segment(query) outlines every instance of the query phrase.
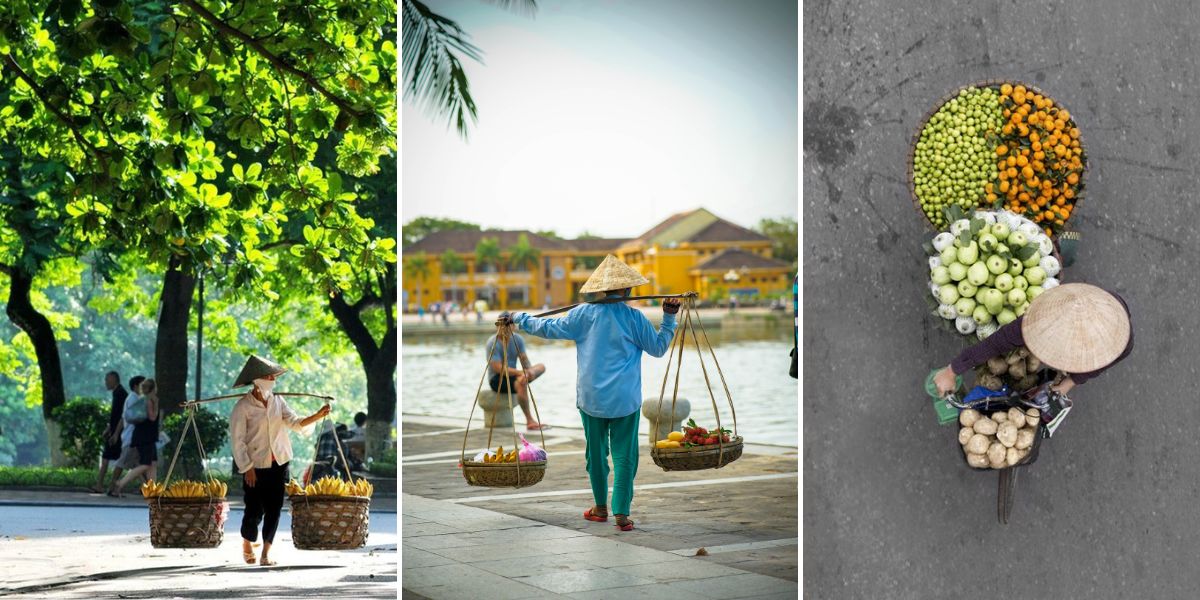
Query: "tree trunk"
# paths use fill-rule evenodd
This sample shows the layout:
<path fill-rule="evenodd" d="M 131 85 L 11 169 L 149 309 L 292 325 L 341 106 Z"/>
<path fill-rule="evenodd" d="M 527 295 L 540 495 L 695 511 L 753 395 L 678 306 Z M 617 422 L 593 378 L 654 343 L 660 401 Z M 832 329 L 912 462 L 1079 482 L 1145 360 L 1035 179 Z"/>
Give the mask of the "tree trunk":
<path fill-rule="evenodd" d="M 7 305 L 7 315 L 13 323 L 28 335 L 34 348 L 39 370 L 42 393 L 42 411 L 51 445 L 50 450 L 52 464 L 59 466 L 65 465 L 66 461 L 58 442 L 58 428 L 52 416 L 55 409 L 65 404 L 65 390 L 60 357 L 52 326 L 48 319 L 33 306 L 30 297 L 33 278 L 17 269 L 11 269 L 10 274 L 10 292 Z"/>
<path fill-rule="evenodd" d="M 177 410 L 180 404 L 187 401 L 188 369 L 188 329 L 190 312 L 196 281 L 194 274 L 184 267 L 180 259 L 172 258 L 164 278 L 158 323 L 155 352 L 155 377 L 162 410 L 169 412 Z"/>
<path fill-rule="evenodd" d="M 354 346 L 360 358 L 366 376 L 368 402 L 366 455 L 372 458 L 379 458 L 391 443 L 391 424 L 396 415 L 397 395 L 395 386 L 397 325 L 392 313 L 394 302 L 395 287 L 385 284 L 388 288 L 383 297 L 367 297 L 352 306 L 346 303 L 343 295 L 337 294 L 330 299 L 329 308 Z M 382 304 L 387 314 L 387 330 L 378 345 L 361 319 L 361 311 L 368 306 Z"/>
<path fill-rule="evenodd" d="M 395 376 L 397 364 L 396 345 L 396 327 L 390 323 L 379 350 L 375 355 L 374 360 L 369 363 L 363 362 L 367 381 L 368 410 L 367 449 L 367 456 L 376 457 L 382 456 L 391 443 L 391 425 L 395 417 L 398 404 Z M 369 426 L 374 423 L 374 430 Z"/>

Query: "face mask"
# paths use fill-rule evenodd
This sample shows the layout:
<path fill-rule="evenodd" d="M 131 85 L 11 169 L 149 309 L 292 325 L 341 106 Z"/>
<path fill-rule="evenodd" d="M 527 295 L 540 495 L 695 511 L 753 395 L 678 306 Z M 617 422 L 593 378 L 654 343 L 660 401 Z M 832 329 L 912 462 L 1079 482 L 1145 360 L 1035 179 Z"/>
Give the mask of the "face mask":
<path fill-rule="evenodd" d="M 261 379 L 255 379 L 254 384 L 257 388 L 264 392 L 271 392 L 275 384 L 275 380 Z"/>

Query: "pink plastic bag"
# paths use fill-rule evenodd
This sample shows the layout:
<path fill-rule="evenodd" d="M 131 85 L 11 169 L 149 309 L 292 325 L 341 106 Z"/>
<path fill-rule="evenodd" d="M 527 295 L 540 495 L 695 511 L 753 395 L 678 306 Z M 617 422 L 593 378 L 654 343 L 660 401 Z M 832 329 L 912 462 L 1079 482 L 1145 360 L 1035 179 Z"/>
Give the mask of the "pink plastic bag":
<path fill-rule="evenodd" d="M 522 443 L 522 449 L 518 452 L 519 461 L 524 462 L 541 461 L 546 459 L 547 454 L 543 449 L 527 441 L 522 433 L 520 435 Z"/>

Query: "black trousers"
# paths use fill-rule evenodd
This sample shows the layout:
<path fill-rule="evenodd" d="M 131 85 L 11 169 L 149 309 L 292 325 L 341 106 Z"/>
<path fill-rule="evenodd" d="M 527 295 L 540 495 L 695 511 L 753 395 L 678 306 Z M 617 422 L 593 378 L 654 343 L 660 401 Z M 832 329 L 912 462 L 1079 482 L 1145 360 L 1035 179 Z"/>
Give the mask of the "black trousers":
<path fill-rule="evenodd" d="M 274 463 L 267 469 L 256 469 L 256 483 L 254 487 L 244 487 L 244 499 L 245 509 L 240 533 L 244 539 L 254 542 L 258 540 L 258 529 L 261 522 L 263 542 L 272 543 L 278 526 L 285 496 L 285 484 L 290 479 L 288 462 L 281 465 Z"/>

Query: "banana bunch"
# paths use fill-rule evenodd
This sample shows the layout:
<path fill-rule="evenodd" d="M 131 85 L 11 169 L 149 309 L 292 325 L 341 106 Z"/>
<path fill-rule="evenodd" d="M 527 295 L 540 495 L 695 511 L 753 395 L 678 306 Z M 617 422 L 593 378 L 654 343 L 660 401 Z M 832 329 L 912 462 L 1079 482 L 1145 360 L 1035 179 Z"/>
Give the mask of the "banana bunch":
<path fill-rule="evenodd" d="M 371 497 L 373 493 L 373 485 L 365 479 L 360 478 L 352 482 L 348 482 L 332 477 L 324 477 L 303 487 L 293 479 L 286 484 L 285 488 L 288 495 L 335 496 L 352 496 Z"/>
<path fill-rule="evenodd" d="M 208 495 L 213 497 L 222 498 L 227 496 L 228 487 L 226 483 L 220 481 L 215 479 L 212 479 L 207 482 Z"/>
<path fill-rule="evenodd" d="M 484 455 L 483 462 L 488 463 L 500 463 L 517 462 L 518 456 L 518 450 L 515 449 L 505 454 L 502 446 L 499 446 L 494 455 Z"/>
<path fill-rule="evenodd" d="M 373 493 L 373 485 L 364 478 L 359 478 L 350 485 L 351 495 L 365 497 L 371 497 Z"/>
<path fill-rule="evenodd" d="M 285 488 L 287 495 L 305 495 L 305 488 L 301 486 L 294 478 L 286 484 Z"/>
<path fill-rule="evenodd" d="M 308 486 L 314 489 L 310 492 L 306 487 L 306 493 L 313 495 L 345 496 L 350 495 L 349 485 L 344 481 L 338 478 L 327 476 L 317 480 L 315 484 L 311 484 Z"/>
<path fill-rule="evenodd" d="M 165 490 L 164 485 L 156 480 L 151 480 L 142 484 L 141 489 L 142 495 L 146 498 L 150 498 L 162 496 Z"/>
<path fill-rule="evenodd" d="M 224 497 L 227 487 L 222 483 L 215 481 L 204 483 L 187 480 L 172 482 L 165 490 L 161 491 L 158 495 L 170 498 L 195 498 L 215 496 L 220 497 Z"/>

